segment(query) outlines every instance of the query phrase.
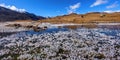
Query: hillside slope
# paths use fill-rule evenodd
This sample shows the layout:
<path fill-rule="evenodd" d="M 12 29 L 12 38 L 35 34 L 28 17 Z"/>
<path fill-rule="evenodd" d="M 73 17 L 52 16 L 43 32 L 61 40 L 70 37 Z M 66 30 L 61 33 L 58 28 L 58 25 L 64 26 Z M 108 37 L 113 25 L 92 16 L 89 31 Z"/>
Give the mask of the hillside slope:
<path fill-rule="evenodd" d="M 0 7 L 0 22 L 10 21 L 21 20 L 38 20 L 43 19 L 45 18 L 41 16 L 37 16 L 33 14 L 26 12 L 22 13 L 11 10 L 3 7 Z"/>
<path fill-rule="evenodd" d="M 78 14 L 74 13 L 67 15 L 59 16 L 55 17 L 42 20 L 40 20 L 40 22 L 44 22 L 57 23 L 93 23 L 106 22 L 120 22 L 120 12 L 110 13 L 106 13 L 94 12 L 90 12 L 92 13 L 82 14 Z"/>

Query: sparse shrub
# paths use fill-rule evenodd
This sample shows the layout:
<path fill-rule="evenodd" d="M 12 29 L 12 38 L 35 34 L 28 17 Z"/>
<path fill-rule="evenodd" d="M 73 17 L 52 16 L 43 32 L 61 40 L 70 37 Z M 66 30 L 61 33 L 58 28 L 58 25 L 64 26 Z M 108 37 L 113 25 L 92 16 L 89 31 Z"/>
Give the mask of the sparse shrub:
<path fill-rule="evenodd" d="M 106 16 L 105 14 L 101 14 L 100 17 L 102 18 Z"/>
<path fill-rule="evenodd" d="M 94 58 L 102 59 L 105 58 L 104 54 L 99 53 L 97 54 L 96 54 Z"/>
<path fill-rule="evenodd" d="M 56 52 L 56 56 L 59 56 L 59 54 L 69 54 L 69 51 L 67 50 L 65 50 L 61 48 L 58 48 L 60 49 Z"/>
<path fill-rule="evenodd" d="M 34 26 L 33 29 L 35 32 L 38 32 L 42 29 L 40 27 Z"/>
<path fill-rule="evenodd" d="M 31 25 L 27 25 L 29 26 L 26 26 L 24 27 L 29 29 L 34 27 Z"/>
<path fill-rule="evenodd" d="M 84 18 L 83 14 L 82 16 L 81 14 L 81 18 Z"/>

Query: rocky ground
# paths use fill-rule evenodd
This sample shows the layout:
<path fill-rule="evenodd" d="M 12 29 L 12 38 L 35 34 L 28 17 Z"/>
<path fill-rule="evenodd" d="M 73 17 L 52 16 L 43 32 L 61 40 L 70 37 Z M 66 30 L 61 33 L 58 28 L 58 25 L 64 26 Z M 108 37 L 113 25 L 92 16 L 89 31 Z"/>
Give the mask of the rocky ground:
<path fill-rule="evenodd" d="M 116 30 L 115 29 L 116 33 L 113 37 L 113 35 L 107 35 L 101 32 L 112 32 L 111 30 L 107 29 L 91 29 L 84 28 L 80 29 L 67 31 L 61 31 L 54 33 L 50 33 L 36 34 L 32 34 L 20 33 L 14 34 L 10 36 L 6 37 L 0 39 L 0 60 L 101 60 L 119 60 L 120 58 L 120 32 L 119 32 Z"/>

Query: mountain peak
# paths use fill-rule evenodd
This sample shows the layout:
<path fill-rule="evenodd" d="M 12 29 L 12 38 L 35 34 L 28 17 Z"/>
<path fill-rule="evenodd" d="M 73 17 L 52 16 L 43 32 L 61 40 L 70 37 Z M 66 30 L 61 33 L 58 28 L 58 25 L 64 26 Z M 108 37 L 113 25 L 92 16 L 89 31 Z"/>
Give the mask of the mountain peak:
<path fill-rule="evenodd" d="M 23 13 L 11 10 L 0 6 L 0 22 L 9 21 L 22 20 L 36 20 L 45 19 L 45 17 L 39 16 L 37 16 L 34 14 L 26 12 Z"/>

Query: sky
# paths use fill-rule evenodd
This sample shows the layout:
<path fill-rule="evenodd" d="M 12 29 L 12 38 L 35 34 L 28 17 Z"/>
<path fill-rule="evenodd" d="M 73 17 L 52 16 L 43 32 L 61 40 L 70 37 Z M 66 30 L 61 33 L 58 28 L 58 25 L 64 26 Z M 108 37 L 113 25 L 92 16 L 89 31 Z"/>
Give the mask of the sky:
<path fill-rule="evenodd" d="M 110 13 L 115 12 L 120 12 L 120 0 L 0 0 L 0 6 L 11 9 L 12 10 L 20 12 L 26 12 L 26 11 L 31 13 L 35 13 L 34 14 L 46 17 L 50 16 L 48 17 L 50 17 L 62 15 L 67 14 L 73 13 L 84 14 L 90 12 L 106 12 Z"/>

